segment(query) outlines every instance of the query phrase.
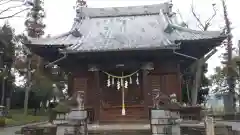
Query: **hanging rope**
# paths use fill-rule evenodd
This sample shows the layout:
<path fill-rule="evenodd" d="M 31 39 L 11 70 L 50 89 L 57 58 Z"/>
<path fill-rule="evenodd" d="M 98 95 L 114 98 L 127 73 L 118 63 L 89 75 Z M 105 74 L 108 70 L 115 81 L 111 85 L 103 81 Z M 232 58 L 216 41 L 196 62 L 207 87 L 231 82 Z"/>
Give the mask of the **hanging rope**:
<path fill-rule="evenodd" d="M 103 71 L 102 72 L 111 77 L 121 79 L 128 78 L 136 74 L 137 74 L 140 69 L 130 74 L 123 76 L 119 76 L 113 75 L 107 72 Z"/>
<path fill-rule="evenodd" d="M 113 75 L 107 72 L 103 71 L 102 72 L 106 74 L 108 77 L 107 82 L 107 86 L 110 87 L 111 85 L 111 81 L 112 83 L 112 87 L 115 84 L 114 79 L 115 77 L 117 80 L 117 81 L 116 85 L 118 90 L 120 90 L 121 87 L 122 89 L 121 88 L 122 92 L 122 115 L 126 115 L 125 96 L 125 90 L 123 89 L 128 88 L 128 80 L 126 79 L 129 79 L 129 84 L 132 84 L 132 79 L 131 77 L 136 74 L 136 84 L 139 85 L 139 77 L 138 79 L 139 75 L 138 72 L 140 69 L 130 74 L 126 75 L 124 75 L 123 71 L 121 76 L 119 76 Z"/>

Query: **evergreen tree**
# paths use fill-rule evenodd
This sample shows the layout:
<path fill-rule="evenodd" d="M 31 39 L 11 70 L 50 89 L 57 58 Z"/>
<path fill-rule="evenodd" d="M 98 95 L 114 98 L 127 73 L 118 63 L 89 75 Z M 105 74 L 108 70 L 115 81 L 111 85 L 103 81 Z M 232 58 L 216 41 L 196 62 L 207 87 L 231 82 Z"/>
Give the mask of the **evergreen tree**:
<path fill-rule="evenodd" d="M 66 79 L 65 74 L 59 67 L 53 66 L 45 67 L 49 63 L 45 61 L 35 54 L 31 54 L 29 50 L 27 48 L 23 48 L 25 49 L 25 55 L 31 56 L 32 57 L 27 59 L 29 60 L 22 64 L 24 66 L 21 68 L 27 68 L 27 62 L 30 63 L 30 68 L 29 66 L 27 71 L 33 71 L 29 76 L 28 74 L 29 72 L 24 73 L 26 77 L 27 81 L 31 83 L 30 86 L 26 86 L 28 89 L 26 93 L 27 94 L 30 90 L 37 93 L 34 95 L 39 95 L 44 96 L 44 100 L 49 100 L 49 98 L 53 97 L 55 93 L 54 94 L 53 88 L 53 84 L 57 84 L 55 85 L 60 89 L 61 89 L 66 86 L 62 82 L 62 80 Z M 28 36 L 32 38 L 38 38 L 44 35 L 44 31 L 45 25 L 43 22 L 45 15 L 43 7 L 43 3 L 42 0 L 34 0 L 32 4 L 34 6 L 33 7 L 27 15 L 27 20 L 26 18 L 25 24 Z M 26 98 L 25 105 L 25 114 L 27 111 L 27 105 L 28 95 L 25 95 L 25 100 Z"/>
<path fill-rule="evenodd" d="M 226 81 L 227 79 L 228 93 L 228 98 L 229 98 L 227 103 L 225 106 L 226 112 L 234 113 L 235 111 L 236 105 L 235 92 L 235 88 L 236 82 L 235 84 L 236 78 L 233 76 L 235 75 L 234 68 L 232 64 L 232 51 L 233 49 L 232 44 L 233 46 L 232 41 L 231 24 L 230 20 L 229 20 L 227 8 L 225 1 L 226 0 L 222 0 L 223 11 L 224 15 L 225 25 L 225 33 L 227 36 L 227 38 L 225 44 L 224 44 L 226 49 L 226 53 L 224 53 L 224 59 L 223 63 L 225 64 L 227 72 L 227 76 Z"/>
<path fill-rule="evenodd" d="M 1 105 L 5 105 L 6 103 L 6 96 L 10 96 L 13 89 L 14 81 L 15 80 L 14 76 L 11 72 L 12 67 L 13 67 L 15 55 L 15 51 L 14 32 L 13 28 L 7 23 L 5 23 L 3 27 L 0 30 L 0 46 L 1 54 L 0 59 L 1 57 L 0 64 L 0 73 L 1 83 L 0 81 L 1 89 L 1 94 L 0 92 L 1 98 Z"/>
<path fill-rule="evenodd" d="M 26 29 L 29 37 L 36 38 L 40 37 L 40 36 L 44 35 L 44 32 L 45 24 L 43 24 L 43 19 L 45 16 L 45 14 L 42 6 L 43 2 L 42 0 L 33 0 L 32 7 L 30 11 L 27 15 L 27 18 L 25 22 Z M 40 57 L 36 55 L 32 55 L 30 51 L 27 51 L 27 76 L 27 88 L 25 93 L 24 108 L 24 114 L 27 115 L 28 105 L 29 92 L 33 83 L 32 80 L 33 80 L 32 77 L 35 70 L 33 70 L 33 65 L 37 65 L 37 69 L 39 69 Z M 36 58 L 37 60 L 37 64 L 35 64 L 33 63 Z M 39 81 L 34 81 L 37 82 Z"/>
<path fill-rule="evenodd" d="M 44 35 L 44 29 L 46 26 L 43 22 L 43 18 L 45 17 L 45 13 L 43 7 L 42 8 L 43 1 L 41 0 L 34 0 L 32 4 L 33 4 L 33 6 L 30 11 L 27 15 L 27 18 L 25 22 L 26 29 L 29 37 L 37 38 L 43 35 Z"/>
<path fill-rule="evenodd" d="M 207 78 L 205 74 L 207 73 L 208 69 L 208 64 L 206 63 L 202 66 L 203 70 L 202 68 L 202 73 L 201 77 L 202 75 L 202 79 L 201 83 L 202 81 L 200 88 L 198 92 L 198 104 L 201 104 L 206 102 L 207 101 L 207 97 L 209 93 L 209 87 L 210 83 L 208 78 Z"/>

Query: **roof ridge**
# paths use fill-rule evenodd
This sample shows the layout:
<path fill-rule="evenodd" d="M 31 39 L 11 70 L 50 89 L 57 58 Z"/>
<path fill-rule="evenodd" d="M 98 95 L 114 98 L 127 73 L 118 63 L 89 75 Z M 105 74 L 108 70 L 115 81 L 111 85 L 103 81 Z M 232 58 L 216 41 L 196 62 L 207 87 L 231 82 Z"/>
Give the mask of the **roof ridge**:
<path fill-rule="evenodd" d="M 99 8 L 95 8 L 83 7 L 82 9 L 82 13 L 87 17 L 99 17 L 97 18 L 104 17 L 108 17 L 125 16 L 144 15 L 155 14 L 159 13 L 161 9 L 165 11 L 163 12 L 171 12 L 172 4 L 168 2 L 163 3 L 158 4 L 144 5 L 135 6 L 119 7 L 111 7 Z"/>
<path fill-rule="evenodd" d="M 156 4 L 142 5 L 135 5 L 127 6 L 123 6 L 109 7 L 84 7 L 82 8 L 95 9 L 106 9 L 119 8 L 128 8 L 141 7 L 146 7 L 159 5 L 163 5 L 165 3 L 158 3 L 160 4 Z"/>

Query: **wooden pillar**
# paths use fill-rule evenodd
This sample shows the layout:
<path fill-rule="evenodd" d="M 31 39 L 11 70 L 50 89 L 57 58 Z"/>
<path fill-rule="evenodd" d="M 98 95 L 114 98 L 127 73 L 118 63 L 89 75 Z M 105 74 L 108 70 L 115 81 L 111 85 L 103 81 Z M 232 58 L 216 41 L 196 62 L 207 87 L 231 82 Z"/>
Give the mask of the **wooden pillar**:
<path fill-rule="evenodd" d="M 94 86 L 95 90 L 94 89 L 95 93 L 95 101 L 97 101 L 93 104 L 95 104 L 94 109 L 94 120 L 95 122 L 99 122 L 100 114 L 100 98 L 101 100 L 100 95 L 101 93 L 100 88 L 100 78 L 99 71 L 94 71 L 93 74 L 94 72 L 95 87 Z"/>
<path fill-rule="evenodd" d="M 152 99 L 151 96 L 151 91 L 149 85 L 148 72 L 150 71 L 144 70 L 142 72 L 142 84 L 143 88 L 142 86 L 143 91 L 144 105 L 144 109 L 148 115 L 149 117 L 149 106 L 150 106 L 152 102 L 151 99 Z"/>
<path fill-rule="evenodd" d="M 178 96 L 178 101 L 182 103 L 182 79 L 181 75 L 180 64 L 177 64 L 177 73 L 178 71 L 177 76 L 179 83 L 179 88 L 178 92 L 179 98 Z"/>
<path fill-rule="evenodd" d="M 69 72 L 68 75 L 68 93 L 71 97 L 74 92 L 73 85 L 74 85 L 73 81 L 74 83 L 73 78 L 73 76 L 71 72 Z"/>

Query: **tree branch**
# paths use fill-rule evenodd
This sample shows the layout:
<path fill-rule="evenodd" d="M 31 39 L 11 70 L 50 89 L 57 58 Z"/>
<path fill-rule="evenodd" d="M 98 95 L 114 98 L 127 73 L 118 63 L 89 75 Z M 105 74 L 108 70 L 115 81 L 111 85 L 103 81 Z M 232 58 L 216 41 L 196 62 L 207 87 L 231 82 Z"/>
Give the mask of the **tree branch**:
<path fill-rule="evenodd" d="M 15 6 L 9 7 L 5 9 L 0 12 L 0 15 L 3 14 L 3 13 L 15 8 L 22 7 L 24 5 L 17 5 L 19 6 Z"/>
<path fill-rule="evenodd" d="M 23 0 L 0 0 L 0 5 L 2 5 L 6 4 L 10 2 L 23 2 Z"/>
<path fill-rule="evenodd" d="M 213 10 L 214 11 L 213 15 L 206 20 L 204 24 L 201 22 L 200 17 L 197 16 L 196 11 L 195 11 L 193 6 L 193 2 L 192 1 L 191 10 L 193 15 L 201 27 L 198 28 L 202 29 L 200 30 L 207 31 L 208 28 L 211 24 L 211 22 L 216 15 L 217 14 L 216 11 L 215 5 L 217 4 L 212 4 Z"/>
<path fill-rule="evenodd" d="M 3 5 L 8 3 L 12 1 L 13 0 L 7 0 L 9 1 L 1 0 L 0 2 L 3 2 L 4 3 L 0 3 L 0 5 Z M 6 2 L 4 2 L 2 1 L 5 1 Z"/>
<path fill-rule="evenodd" d="M 215 4 L 212 4 L 214 13 L 213 14 L 210 18 L 209 17 L 207 21 L 205 21 L 205 25 L 204 30 L 205 32 L 211 24 L 211 22 L 216 15 L 216 11 Z"/>
<path fill-rule="evenodd" d="M 0 17 L 0 19 L 5 19 L 14 17 L 19 14 L 25 11 L 30 9 L 31 8 L 28 8 L 24 9 L 20 11 L 8 16 Z"/>
<path fill-rule="evenodd" d="M 202 30 L 204 30 L 204 26 L 205 27 L 202 22 L 201 23 L 200 17 L 198 17 L 194 9 L 193 4 L 191 6 L 191 10 L 193 15 L 201 27 L 198 27 Z"/>

